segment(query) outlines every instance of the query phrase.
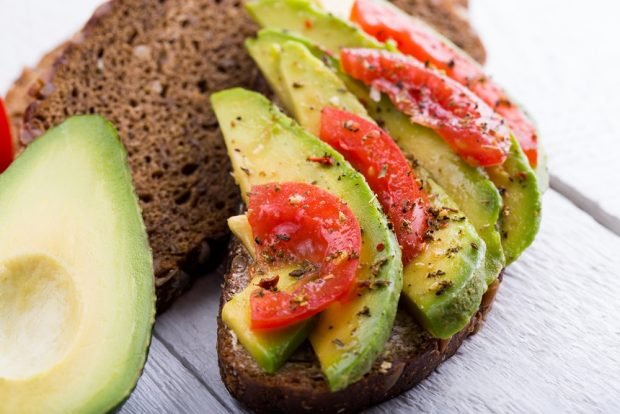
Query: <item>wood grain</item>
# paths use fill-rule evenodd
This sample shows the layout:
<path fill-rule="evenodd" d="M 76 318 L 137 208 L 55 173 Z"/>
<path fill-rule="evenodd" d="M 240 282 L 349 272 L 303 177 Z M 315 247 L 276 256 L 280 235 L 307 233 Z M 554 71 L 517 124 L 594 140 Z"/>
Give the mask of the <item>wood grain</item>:
<path fill-rule="evenodd" d="M 159 340 L 153 338 L 147 363 L 143 374 L 134 392 L 118 413 L 125 414 L 136 413 L 198 413 L 206 410 L 210 413 L 219 414 L 228 412 L 200 382 L 191 372 L 184 368 L 178 360 L 174 358 Z"/>

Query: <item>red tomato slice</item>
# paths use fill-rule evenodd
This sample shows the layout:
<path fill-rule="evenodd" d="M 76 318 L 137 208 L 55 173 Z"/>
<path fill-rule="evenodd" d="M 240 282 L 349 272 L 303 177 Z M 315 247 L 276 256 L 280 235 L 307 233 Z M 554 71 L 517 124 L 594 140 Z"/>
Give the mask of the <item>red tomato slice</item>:
<path fill-rule="evenodd" d="M 270 266 L 277 262 L 284 263 L 300 263 L 299 280 L 290 291 L 274 291 L 260 287 L 251 297 L 251 328 L 260 329 L 283 327 L 308 318 L 327 308 L 330 304 L 347 296 L 355 285 L 361 245 L 361 231 L 358 221 L 348 206 L 335 196 L 313 185 L 302 183 L 281 183 L 255 186 L 250 189 L 248 219 L 253 231 L 257 245 L 257 270 L 262 266 Z"/>
<path fill-rule="evenodd" d="M 398 109 L 408 115 L 414 122 L 434 129 L 463 159 L 474 165 L 486 166 L 499 165 L 505 161 L 510 145 L 508 128 L 504 124 L 504 120 L 479 98 L 466 88 L 435 70 L 429 68 L 413 58 L 396 53 L 372 49 L 341 49 L 341 64 L 345 72 L 375 89 L 387 94 Z"/>
<path fill-rule="evenodd" d="M 365 177 L 370 187 L 377 195 L 379 201 L 392 224 L 402 250 L 403 263 L 406 264 L 425 247 L 424 235 L 428 227 L 427 220 L 428 199 L 421 187 L 408 161 L 391 137 L 375 124 L 369 121 L 345 111 L 330 107 L 326 107 L 322 110 L 320 137 L 337 150 Z"/>
<path fill-rule="evenodd" d="M 485 75 L 481 67 L 444 40 L 424 24 L 389 5 L 380 4 L 371 0 L 356 0 L 351 12 L 351 20 L 360 25 L 365 32 L 383 42 L 391 39 L 395 42 L 402 53 L 412 56 L 421 61 L 426 62 L 443 71 L 451 78 L 471 89 L 477 96 L 503 116 L 526 154 L 532 166 L 536 166 L 538 146 L 537 141 L 537 133 L 533 124 L 518 106 L 512 103 L 505 91 Z"/>
<path fill-rule="evenodd" d="M 9 121 L 6 110 L 4 105 L 4 101 L 0 97 L 0 173 L 2 172 L 9 166 L 13 159 L 13 146 Z"/>

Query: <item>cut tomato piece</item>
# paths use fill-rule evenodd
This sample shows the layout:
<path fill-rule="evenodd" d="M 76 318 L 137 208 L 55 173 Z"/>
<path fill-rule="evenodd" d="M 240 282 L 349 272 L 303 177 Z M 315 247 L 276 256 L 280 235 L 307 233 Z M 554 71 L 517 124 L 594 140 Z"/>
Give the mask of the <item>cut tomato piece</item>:
<path fill-rule="evenodd" d="M 466 88 L 435 70 L 429 68 L 415 59 L 396 53 L 373 49 L 341 49 L 341 64 L 344 71 L 353 77 L 364 82 L 372 88 L 388 95 L 397 108 L 409 116 L 413 122 L 432 128 L 465 160 L 473 165 L 485 166 L 500 165 L 506 160 L 510 145 L 509 132 L 503 119 L 479 98 Z"/>
<path fill-rule="evenodd" d="M 428 199 L 416 177 L 408 161 L 392 138 L 379 127 L 371 122 L 348 112 L 327 106 L 322 112 L 320 134 L 321 139 L 339 151 L 365 178 L 371 188 L 377 195 L 379 201 L 392 224 L 402 250 L 403 263 L 406 264 L 425 247 L 424 235 L 428 227 L 427 220 Z M 377 246 L 378 251 L 383 246 Z"/>
<path fill-rule="evenodd" d="M 361 243 L 361 232 L 359 224 L 349 207 L 335 196 L 313 185 L 302 183 L 282 183 L 253 186 L 250 191 L 248 217 L 257 245 L 257 262 L 255 269 L 280 263 L 300 263 L 299 280 L 289 291 L 277 291 L 259 287 L 250 298 L 251 317 L 251 327 L 255 329 L 278 328 L 306 319 L 320 312 L 333 303 L 346 297 L 355 286 Z"/>
<path fill-rule="evenodd" d="M 9 166 L 13 159 L 13 146 L 10 127 L 9 120 L 5 109 L 4 102 L 0 97 L 0 173 L 2 172 Z"/>
<path fill-rule="evenodd" d="M 380 4 L 371 0 L 356 0 L 351 12 L 351 20 L 361 26 L 364 31 L 382 42 L 390 40 L 394 41 L 401 52 L 444 71 L 449 77 L 466 86 L 504 118 L 526 154 L 532 166 L 536 166 L 538 146 L 536 129 L 531 121 L 519 107 L 511 102 L 506 92 L 484 74 L 483 70 L 479 65 L 443 39 L 425 24 L 388 4 Z"/>

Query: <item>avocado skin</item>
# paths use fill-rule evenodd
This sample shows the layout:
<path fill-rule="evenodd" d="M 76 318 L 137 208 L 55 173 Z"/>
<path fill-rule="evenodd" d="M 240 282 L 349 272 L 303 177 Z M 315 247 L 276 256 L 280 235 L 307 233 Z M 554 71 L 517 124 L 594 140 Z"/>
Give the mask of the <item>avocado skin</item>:
<path fill-rule="evenodd" d="M 211 99 L 231 157 L 235 177 L 245 198 L 253 185 L 282 181 L 298 181 L 311 183 L 345 200 L 357 218 L 363 231 L 359 279 L 378 283 L 376 289 L 361 289 L 359 295 L 343 304 L 337 303 L 321 313 L 311 336 L 316 332 L 322 332 L 319 339 L 313 340 L 314 348 L 329 349 L 330 360 L 323 363 L 323 371 L 332 390 L 342 389 L 364 376 L 368 371 L 390 335 L 402 286 L 402 264 L 400 250 L 376 199 L 361 175 L 353 169 L 339 153 L 284 115 L 262 95 L 239 88 L 235 88 L 214 94 Z M 308 158 L 330 156 L 334 162 L 332 166 L 326 167 L 313 162 Z M 358 316 L 365 306 L 375 311 L 370 316 L 362 318 Z M 358 329 L 351 330 L 349 325 L 354 320 Z M 385 247 L 379 252 L 375 247 L 381 243 Z M 319 349 L 316 354 L 324 354 Z M 347 346 L 340 347 L 341 342 Z"/>
<path fill-rule="evenodd" d="M 133 332 L 118 333 L 124 335 L 131 335 L 133 343 L 122 370 L 128 370 L 124 373 L 113 372 L 112 384 L 103 384 L 95 395 L 86 395 L 84 400 L 71 408 L 71 412 L 114 412 L 120 409 L 133 392 L 142 373 L 147 359 L 150 345 L 152 328 L 155 321 L 155 291 L 152 255 L 137 196 L 133 187 L 126 152 L 112 123 L 97 115 L 81 115 L 67 118 L 64 122 L 49 130 L 26 148 L 5 173 L 0 175 L 0 201 L 6 206 L 12 202 L 11 193 L 19 192 L 25 186 L 32 185 L 30 175 L 32 170 L 44 168 L 58 158 L 64 159 L 70 170 L 73 160 L 81 160 L 75 164 L 93 170 L 87 173 L 100 175 L 102 184 L 109 192 L 119 210 L 118 216 L 121 217 L 123 237 L 131 240 L 131 267 L 136 284 L 137 304 L 135 319 L 136 323 Z M 70 187 L 72 182 L 49 182 L 39 184 L 51 188 L 55 186 Z M 45 393 L 39 390 L 38 402 L 45 405 Z M 38 228 L 31 232 L 31 237 L 36 240 Z M 15 407 L 16 400 L 4 402 Z M 76 178 L 85 170 L 75 170 Z M 57 234 L 58 238 L 70 236 L 66 234 Z M 78 273 L 70 273 L 79 277 L 85 276 Z M 49 216 L 50 223 L 54 221 L 55 217 Z M 45 201 L 32 200 L 34 204 Z M 50 170 L 50 176 L 54 178 L 54 172 Z M 64 357 L 70 358 L 72 353 Z M 68 380 L 80 381 L 76 378 Z"/>

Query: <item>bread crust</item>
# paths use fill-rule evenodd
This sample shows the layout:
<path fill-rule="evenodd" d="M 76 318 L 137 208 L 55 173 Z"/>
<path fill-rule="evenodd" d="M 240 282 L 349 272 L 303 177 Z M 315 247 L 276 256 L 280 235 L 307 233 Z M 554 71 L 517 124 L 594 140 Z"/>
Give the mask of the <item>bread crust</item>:
<path fill-rule="evenodd" d="M 320 370 L 320 365 L 306 342 L 275 375 L 265 374 L 245 349 L 240 345 L 232 332 L 221 320 L 221 310 L 224 304 L 249 283 L 248 267 L 252 260 L 246 250 L 237 240 L 232 240 L 228 268 L 221 297 L 217 347 L 220 371 L 225 386 L 235 398 L 257 413 L 354 413 L 392 398 L 410 389 L 425 378 L 445 360 L 454 355 L 465 339 L 476 332 L 490 309 L 501 280 L 496 281 L 486 293 L 478 313 L 474 316 L 468 326 L 448 340 L 433 339 L 403 308 L 399 308 L 392 334 L 383 352 L 365 377 L 341 391 L 331 392 Z"/>

